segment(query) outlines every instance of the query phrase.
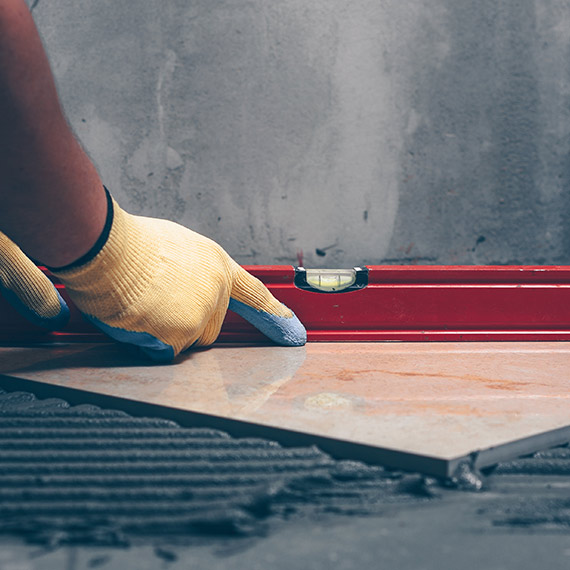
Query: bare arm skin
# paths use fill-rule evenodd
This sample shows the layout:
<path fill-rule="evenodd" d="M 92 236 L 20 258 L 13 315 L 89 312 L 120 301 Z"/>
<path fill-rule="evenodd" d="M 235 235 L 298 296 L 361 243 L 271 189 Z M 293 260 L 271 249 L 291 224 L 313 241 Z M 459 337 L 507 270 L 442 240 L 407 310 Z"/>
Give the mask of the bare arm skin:
<path fill-rule="evenodd" d="M 101 233 L 106 218 L 106 198 L 99 175 L 73 134 L 62 111 L 47 57 L 34 22 L 24 0 L 1 0 L 0 8 L 0 229 L 10 237 L 31 257 L 47 265 L 56 267 L 66 265 L 78 259 L 90 249 Z"/>

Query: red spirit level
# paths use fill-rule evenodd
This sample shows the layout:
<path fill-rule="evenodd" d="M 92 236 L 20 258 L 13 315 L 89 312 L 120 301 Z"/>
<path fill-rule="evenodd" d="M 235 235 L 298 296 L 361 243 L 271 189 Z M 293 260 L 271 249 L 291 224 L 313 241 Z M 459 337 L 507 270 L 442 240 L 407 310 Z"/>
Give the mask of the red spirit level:
<path fill-rule="evenodd" d="M 307 269 L 288 266 L 244 266 L 247 270 L 264 282 L 274 295 L 293 310 L 307 328 L 309 341 L 425 341 L 570 340 L 570 266 L 369 266 L 343 270 Z M 64 287 L 54 279 L 55 285 L 71 307 L 71 319 L 64 331 L 46 333 L 24 320 L 0 297 L 0 342 L 102 341 L 106 338 L 82 318 L 67 296 Z M 264 342 L 264 337 L 238 315 L 228 312 L 218 342 Z"/>

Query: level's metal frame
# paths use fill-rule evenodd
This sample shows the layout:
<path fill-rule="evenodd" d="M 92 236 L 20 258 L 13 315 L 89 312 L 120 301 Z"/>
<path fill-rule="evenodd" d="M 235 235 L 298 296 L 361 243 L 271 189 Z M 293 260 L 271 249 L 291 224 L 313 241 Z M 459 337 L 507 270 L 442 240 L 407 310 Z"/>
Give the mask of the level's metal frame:
<path fill-rule="evenodd" d="M 345 289 L 326 292 L 319 290 L 307 283 L 305 269 L 288 266 L 245 266 L 247 270 L 264 282 L 274 295 L 294 311 L 307 328 L 308 341 L 481 341 L 570 340 L 570 266 L 369 266 L 355 269 L 355 283 Z M 106 338 L 83 319 L 68 297 L 64 287 L 55 280 L 58 289 L 71 306 L 70 324 L 62 331 L 48 333 L 28 323 L 0 298 L 0 342 L 98 341 Z M 228 312 L 218 342 L 265 342 L 265 338 L 236 314 Z"/>

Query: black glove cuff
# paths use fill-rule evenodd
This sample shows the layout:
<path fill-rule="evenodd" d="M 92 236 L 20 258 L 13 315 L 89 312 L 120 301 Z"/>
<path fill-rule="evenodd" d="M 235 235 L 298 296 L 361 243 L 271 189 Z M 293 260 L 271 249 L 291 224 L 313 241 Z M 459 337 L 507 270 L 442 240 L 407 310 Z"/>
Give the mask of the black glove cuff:
<path fill-rule="evenodd" d="M 46 267 L 51 271 L 63 271 L 79 267 L 91 261 L 101 250 L 107 242 L 110 232 L 114 216 L 113 203 L 108 189 L 104 186 L 107 200 L 107 212 L 105 224 L 101 234 L 90 250 L 78 259 L 71 263 L 62 267 Z"/>

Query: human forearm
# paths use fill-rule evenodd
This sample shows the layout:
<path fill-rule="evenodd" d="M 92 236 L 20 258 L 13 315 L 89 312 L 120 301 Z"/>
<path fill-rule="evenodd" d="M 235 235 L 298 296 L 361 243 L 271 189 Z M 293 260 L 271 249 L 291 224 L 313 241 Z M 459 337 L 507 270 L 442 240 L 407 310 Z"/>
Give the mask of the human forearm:
<path fill-rule="evenodd" d="M 97 239 L 104 224 L 106 212 L 105 194 L 96 169 L 77 141 L 68 125 L 60 106 L 54 81 L 44 49 L 32 18 L 23 0 L 6 0 L 0 3 L 0 133 L 0 197 L 3 203 L 0 212 L 0 228 L 16 242 L 28 255 L 49 265 L 60 266 L 70 263 L 85 253 Z"/>

